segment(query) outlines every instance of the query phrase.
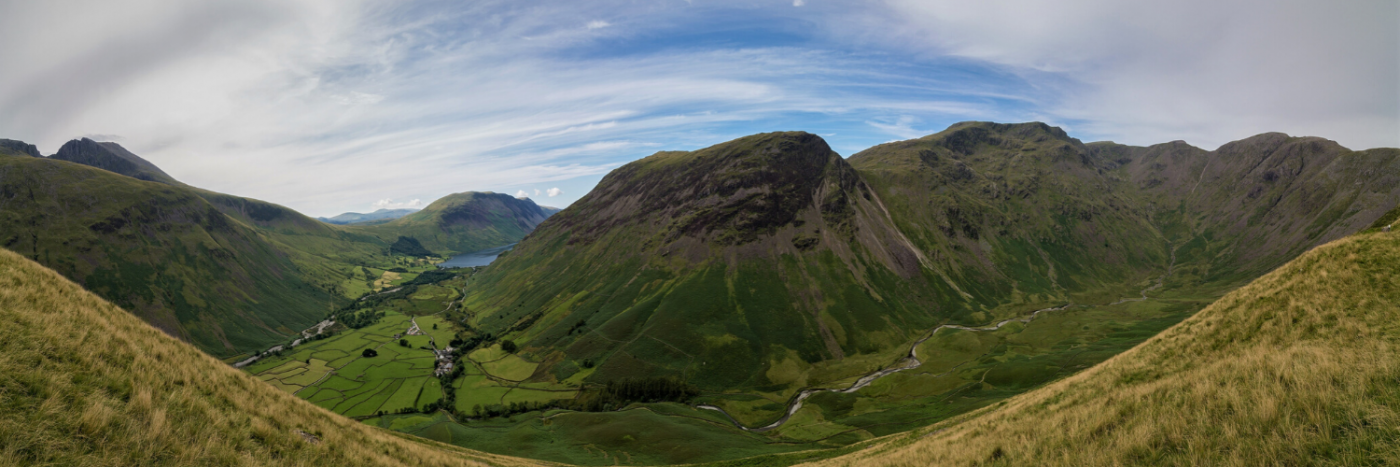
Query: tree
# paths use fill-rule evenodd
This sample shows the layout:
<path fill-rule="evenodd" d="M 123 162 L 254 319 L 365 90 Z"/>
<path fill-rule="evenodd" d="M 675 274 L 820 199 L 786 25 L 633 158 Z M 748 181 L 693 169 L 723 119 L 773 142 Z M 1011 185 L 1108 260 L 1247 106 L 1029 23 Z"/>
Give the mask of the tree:
<path fill-rule="evenodd" d="M 511 340 L 503 340 L 501 343 L 501 349 L 508 353 L 515 353 L 518 349 L 516 344 Z"/>
<path fill-rule="evenodd" d="M 369 358 L 378 356 L 378 352 L 373 349 L 367 348 L 362 352 L 362 357 Z"/>
<path fill-rule="evenodd" d="M 407 340 L 405 339 L 400 339 L 399 344 L 403 347 L 408 347 L 409 345 Z"/>

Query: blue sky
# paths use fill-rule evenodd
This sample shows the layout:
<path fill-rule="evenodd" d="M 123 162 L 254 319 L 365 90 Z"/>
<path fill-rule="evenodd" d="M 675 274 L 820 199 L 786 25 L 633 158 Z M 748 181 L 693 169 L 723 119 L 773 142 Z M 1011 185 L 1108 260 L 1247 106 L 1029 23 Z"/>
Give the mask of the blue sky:
<path fill-rule="evenodd" d="M 449 193 L 473 190 L 525 194 L 544 205 L 565 206 L 586 193 L 607 171 L 660 150 L 693 150 L 752 133 L 795 129 L 820 134 L 844 157 L 884 142 L 924 136 L 964 120 L 1046 121 L 1085 141 L 1108 140 L 1145 145 L 1181 139 L 1207 149 L 1268 130 L 1327 137 L 1355 149 L 1400 145 L 1400 11 L 1394 1 L 1315 2 L 923 1 L 476 1 L 471 2 L 279 1 L 172 2 L 135 0 L 0 3 L 0 102 L 0 137 L 27 140 L 51 154 L 66 140 L 85 136 L 118 142 L 192 185 L 284 204 L 314 216 L 424 204 Z"/>

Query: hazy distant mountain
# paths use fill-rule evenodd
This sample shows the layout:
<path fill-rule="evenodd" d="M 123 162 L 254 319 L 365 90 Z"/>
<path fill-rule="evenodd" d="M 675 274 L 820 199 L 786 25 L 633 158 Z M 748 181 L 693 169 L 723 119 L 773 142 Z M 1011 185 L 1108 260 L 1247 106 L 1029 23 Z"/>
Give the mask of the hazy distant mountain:
<path fill-rule="evenodd" d="M 529 199 L 519 199 L 502 193 L 482 192 L 465 192 L 447 195 L 431 203 L 423 209 L 377 225 L 364 225 L 350 226 L 360 231 L 373 234 L 390 243 L 396 242 L 399 236 L 410 237 L 421 243 L 422 247 L 435 253 L 448 255 L 469 252 L 514 243 L 533 231 L 536 226 L 552 214 Z"/>
<path fill-rule="evenodd" d="M 317 219 L 328 223 L 340 225 L 370 223 L 377 221 L 382 222 L 402 217 L 409 214 L 419 211 L 419 209 L 413 208 L 406 208 L 404 209 L 380 209 L 370 213 L 361 213 L 347 212 L 330 218 L 322 217 L 318 217 Z"/>

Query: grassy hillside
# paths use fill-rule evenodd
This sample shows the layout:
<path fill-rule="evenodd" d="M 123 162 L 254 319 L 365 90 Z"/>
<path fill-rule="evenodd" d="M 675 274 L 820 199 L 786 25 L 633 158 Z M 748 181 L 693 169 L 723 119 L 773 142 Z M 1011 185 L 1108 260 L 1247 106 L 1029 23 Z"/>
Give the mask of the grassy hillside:
<path fill-rule="evenodd" d="M 851 165 L 869 180 L 903 232 L 951 279 L 990 311 L 999 306 L 1021 303 L 1046 306 L 1068 302 L 1093 303 L 1107 297 L 1126 296 L 1148 277 L 1160 276 L 1170 261 L 1170 244 L 1152 220 L 1148 204 L 1138 195 L 1132 183 L 1115 172 L 1120 164 L 1097 154 L 1059 129 L 1042 123 L 1004 124 L 965 122 L 927 137 L 875 146 L 850 157 Z"/>
<path fill-rule="evenodd" d="M 1325 139 L 1268 133 L 1227 144 L 1210 152 L 1177 141 L 1143 148 L 1105 142 L 1086 144 L 1042 123 L 1006 124 L 966 122 L 923 138 L 880 145 L 853 155 L 849 161 L 874 186 L 904 233 L 967 291 L 984 303 L 1059 302 L 1093 303 L 1107 292 L 1121 294 L 1146 278 L 1159 276 L 1169 263 L 1174 264 L 1171 286 L 1228 290 L 1255 278 L 1313 247 L 1360 230 L 1400 200 L 1400 149 L 1349 150 Z"/>
<path fill-rule="evenodd" d="M 390 251 L 398 230 L 382 226 L 373 232 L 325 224 L 277 204 L 194 188 L 175 181 L 155 166 L 118 145 L 82 139 L 68 142 L 53 158 L 0 157 L 0 246 L 28 255 L 161 328 L 219 357 L 233 356 L 286 341 L 297 332 L 323 319 L 326 313 L 372 289 L 386 269 L 404 265 L 405 258 Z M 512 230 L 463 224 L 440 234 L 459 244 L 498 246 L 518 241 L 527 232 L 513 226 Z M 13 141 L 7 150 L 26 157 L 31 146 Z M 530 227 L 544 215 L 533 213 L 522 217 Z M 417 229 L 402 227 L 408 234 L 419 234 Z"/>
<path fill-rule="evenodd" d="M 1122 171 L 1150 204 L 1154 221 L 1161 226 L 1164 235 L 1179 244 L 1180 281 L 1242 283 L 1273 269 L 1310 248 L 1356 232 L 1365 227 L 1400 200 L 1400 150 L 1389 148 L 1354 151 L 1318 137 L 1292 137 L 1278 133 L 1267 133 L 1222 145 L 1217 151 L 1205 151 L 1177 141 L 1143 148 L 1095 142 L 1091 151 L 1124 164 Z"/>
<path fill-rule="evenodd" d="M 1400 256 L 1400 233 L 1367 232 L 1314 249 L 1243 288 L 1230 293 L 1201 312 L 1139 346 L 1089 370 L 982 411 L 900 436 L 867 450 L 825 462 L 818 465 L 1246 465 L 1277 464 L 1316 465 L 1379 465 L 1400 462 L 1400 385 L 1400 281 L 1396 280 Z"/>
<path fill-rule="evenodd" d="M 6 382 L 0 385 L 0 457 L 6 465 L 437 465 L 535 465 L 505 457 L 486 455 L 381 430 L 327 412 L 237 370 L 161 332 L 51 271 L 10 251 L 0 249 L 0 321 L 0 372 Z"/>
<path fill-rule="evenodd" d="M 74 163 L 40 158 L 12 157 L 0 159 L 0 245 L 38 260 L 171 334 L 189 341 L 216 355 L 228 355 L 270 344 L 321 319 L 330 310 L 348 301 L 312 280 L 289 254 L 254 228 L 225 215 L 189 188 L 139 180 Z"/>

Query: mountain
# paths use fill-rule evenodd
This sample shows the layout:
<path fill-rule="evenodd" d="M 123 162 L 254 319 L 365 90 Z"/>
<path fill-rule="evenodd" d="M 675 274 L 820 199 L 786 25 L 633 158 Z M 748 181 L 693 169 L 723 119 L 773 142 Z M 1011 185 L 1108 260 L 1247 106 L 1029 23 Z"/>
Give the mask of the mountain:
<path fill-rule="evenodd" d="M 29 144 L 21 141 L 6 139 L 0 139 L 0 155 L 8 155 L 38 157 L 42 157 L 35 145 Z"/>
<path fill-rule="evenodd" d="M 195 191 L 181 186 L 146 181 L 52 158 L 0 158 L 0 245 L 41 262 L 175 336 L 185 339 L 216 355 L 230 355 L 282 341 L 287 336 L 315 322 L 333 308 L 348 301 L 310 278 L 285 250 L 251 226 L 226 215 Z"/>
<path fill-rule="evenodd" d="M 175 181 L 158 168 L 114 143 L 98 143 L 87 139 L 70 141 L 53 158 L 0 157 L 0 246 L 29 256 L 168 332 L 216 356 L 233 356 L 275 345 L 324 318 L 328 312 L 369 291 L 364 284 L 378 278 L 377 274 L 398 264 L 390 247 L 398 235 L 391 229 L 379 229 L 373 233 L 324 223 L 274 203 L 198 189 Z M 469 226 L 452 230 L 461 243 L 480 242 L 494 247 L 518 241 L 525 233 L 486 228 L 479 237 Z"/>
<path fill-rule="evenodd" d="M 553 374 L 561 380 L 580 370 L 576 362 L 599 361 L 593 381 L 645 377 L 681 376 L 713 391 L 791 383 L 765 377 L 764 369 L 785 361 L 815 362 L 875 351 L 912 338 L 914 332 L 951 317 L 966 317 L 967 308 L 938 307 L 934 297 L 957 294 L 943 279 L 920 265 L 927 261 L 892 224 L 883 206 L 851 166 L 815 135 L 797 132 L 754 135 L 693 152 L 663 152 L 625 165 L 606 176 L 592 192 L 546 221 L 477 280 L 463 303 L 478 312 L 471 325 L 499 335 L 510 332 L 556 366 Z"/>
<path fill-rule="evenodd" d="M 183 185 L 154 165 L 115 143 L 109 142 L 97 142 L 87 138 L 71 140 L 63 145 L 57 152 L 49 158 L 83 164 L 141 180 L 151 181 L 174 185 Z"/>
<path fill-rule="evenodd" d="M 1130 147 L 1105 143 L 1096 144 L 1093 151 L 1131 160 L 1124 168 L 1129 179 L 1157 209 L 1155 216 L 1168 232 L 1196 232 L 1194 237 L 1183 236 L 1178 261 L 1195 261 L 1195 267 L 1180 278 L 1241 283 L 1266 272 L 1313 247 L 1361 230 L 1395 205 L 1400 186 L 1400 149 L 1386 148 L 1352 151 L 1330 140 L 1314 137 L 1293 137 L 1279 133 L 1268 133 L 1225 144 L 1214 151 L 1206 151 L 1178 142 L 1145 147 Z"/>
<path fill-rule="evenodd" d="M 417 211 L 419 209 L 380 209 L 370 213 L 359 213 L 347 212 L 330 218 L 318 217 L 317 219 L 328 223 L 340 225 L 377 222 L 381 223 L 390 220 L 402 217 Z"/>
<path fill-rule="evenodd" d="M 879 145 L 853 155 L 849 161 L 887 205 L 893 219 L 938 270 L 949 277 L 972 302 L 996 316 L 1000 305 L 1051 305 L 1069 301 L 1092 302 L 1096 296 L 1128 295 L 1140 281 L 1159 275 L 1171 259 L 1167 242 L 1152 220 L 1149 205 L 1138 196 L 1132 183 L 1116 172 L 1120 163 L 1095 153 L 1061 130 L 1041 123 L 1015 124 L 964 122 L 936 134 L 917 139 Z"/>
<path fill-rule="evenodd" d="M 677 376 L 713 391 L 758 391 L 786 400 L 800 387 L 831 383 L 875 371 L 937 324 L 986 325 L 1048 307 L 1116 303 L 1157 289 L 1214 298 L 1323 243 L 1361 229 L 1400 201 L 1400 150 L 1382 149 L 1354 152 L 1322 139 L 1265 134 L 1206 152 L 1180 143 L 1144 147 L 1082 142 L 1049 125 L 966 122 L 926 137 L 876 146 L 844 160 L 816 136 L 802 133 L 758 134 L 693 152 L 663 152 L 613 170 L 590 194 L 549 219 L 478 277 L 464 302 L 475 312 L 472 327 L 516 341 L 545 362 L 534 377 L 563 379 L 596 363 L 585 381 L 597 383 L 625 378 Z"/>
<path fill-rule="evenodd" d="M 1371 231 L 1315 248 L 1251 283 L 1232 292 L 1190 318 L 1109 361 L 985 410 L 906 434 L 893 435 L 863 450 L 814 465 L 1128 465 L 1393 464 L 1400 460 L 1392 441 L 1400 436 L 1400 394 L 1393 383 L 1400 374 L 1400 355 L 1394 346 L 1400 331 L 1400 302 L 1396 265 L 1400 263 L 1400 233 Z M 1240 190 L 1254 190 L 1247 182 Z"/>
<path fill-rule="evenodd" d="M 0 251 L 0 320 L 0 372 L 7 380 L 0 388 L 0 437 L 7 465 L 206 465 L 229 464 L 278 465 L 448 466 L 471 465 L 537 465 L 526 461 L 474 452 L 418 438 L 399 435 L 332 414 L 215 359 L 185 343 L 169 337 L 54 272 L 9 251 Z"/>
<path fill-rule="evenodd" d="M 386 242 L 393 243 L 401 236 L 413 238 L 428 250 L 440 255 L 450 255 L 475 251 L 514 243 L 529 233 L 551 213 L 528 199 L 518 199 L 505 194 L 486 192 L 465 192 L 444 196 L 418 211 L 378 225 L 354 226 L 356 231 L 377 236 Z"/>
<path fill-rule="evenodd" d="M 1158 275 L 1171 262 L 1175 285 L 1239 286 L 1311 248 L 1359 230 L 1400 201 L 1400 149 L 1377 149 L 1355 152 L 1318 137 L 1297 138 L 1275 133 L 1259 135 L 1206 151 L 1178 141 L 1141 148 L 1105 142 L 1085 144 L 1044 123 L 1006 124 L 966 121 L 924 138 L 879 145 L 851 156 L 850 162 L 884 199 L 901 230 L 971 295 L 984 304 L 1017 300 L 1012 297 L 1040 297 L 1041 303 L 1090 302 L 1095 295 L 1124 296 L 1141 280 Z"/>

